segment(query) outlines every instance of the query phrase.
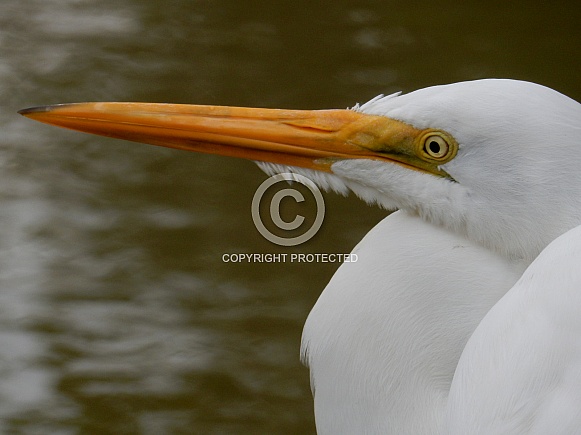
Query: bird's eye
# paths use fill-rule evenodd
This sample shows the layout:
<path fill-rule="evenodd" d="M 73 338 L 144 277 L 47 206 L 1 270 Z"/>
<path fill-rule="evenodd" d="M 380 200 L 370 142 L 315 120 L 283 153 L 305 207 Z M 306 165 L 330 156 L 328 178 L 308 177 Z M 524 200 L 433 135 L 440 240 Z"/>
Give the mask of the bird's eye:
<path fill-rule="evenodd" d="M 423 150 L 431 159 L 441 160 L 447 157 L 449 153 L 450 147 L 446 139 L 439 135 L 434 134 L 427 136 L 424 140 Z"/>

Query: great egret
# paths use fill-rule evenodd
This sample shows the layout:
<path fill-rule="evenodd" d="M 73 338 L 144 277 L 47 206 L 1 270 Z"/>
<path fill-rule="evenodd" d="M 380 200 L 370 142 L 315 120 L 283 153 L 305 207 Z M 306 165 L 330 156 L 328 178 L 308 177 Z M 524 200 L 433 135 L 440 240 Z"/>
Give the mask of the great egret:
<path fill-rule="evenodd" d="M 323 292 L 307 320 L 303 334 L 302 355 L 311 372 L 318 433 L 329 434 L 547 433 L 538 428 L 576 429 L 581 427 L 580 318 L 579 229 L 562 236 L 523 272 L 552 240 L 581 224 L 581 172 L 580 168 L 581 104 L 553 90 L 533 83 L 501 79 L 488 79 L 431 87 L 403 95 L 381 96 L 350 110 L 306 111 L 134 103 L 83 103 L 25 109 L 21 114 L 43 122 L 92 133 L 176 148 L 261 160 L 267 173 L 289 168 L 309 177 L 322 187 L 344 193 L 350 190 L 365 200 L 396 211 L 375 227 L 355 248 L 359 261 L 342 265 Z"/>

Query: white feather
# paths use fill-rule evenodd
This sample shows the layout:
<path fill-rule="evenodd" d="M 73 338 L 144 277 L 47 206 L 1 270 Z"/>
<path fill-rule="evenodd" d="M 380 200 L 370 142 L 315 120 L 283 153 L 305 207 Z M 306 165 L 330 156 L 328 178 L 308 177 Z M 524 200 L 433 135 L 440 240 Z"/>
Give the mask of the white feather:
<path fill-rule="evenodd" d="M 368 202 L 403 211 L 390 215 L 366 236 L 355 249 L 360 261 L 343 264 L 326 288 L 308 317 L 303 334 L 303 357 L 311 371 L 317 427 L 319 434 L 447 434 L 446 411 L 449 389 L 461 353 L 472 333 L 487 313 L 515 283 L 525 268 L 552 240 L 581 223 L 581 105 L 556 91 L 531 83 L 509 80 L 481 80 L 423 89 L 409 94 L 376 98 L 352 110 L 394 118 L 420 128 L 439 128 L 454 136 L 460 147 L 457 156 L 442 167 L 456 182 L 379 161 L 343 160 L 331 166 L 336 178 L 325 175 L 316 182 L 341 192 L 348 188 Z M 550 344 L 546 339 L 535 348 L 534 319 L 526 316 L 548 310 L 555 321 L 568 302 L 577 303 L 570 291 L 560 302 L 551 302 L 550 282 L 532 292 L 545 292 L 542 298 L 528 303 L 533 311 L 513 309 L 504 313 L 504 321 L 515 327 L 510 315 L 520 315 L 526 327 L 516 328 L 527 338 L 490 338 L 493 344 L 477 339 L 488 335 L 485 321 L 480 332 L 471 339 L 471 357 L 466 357 L 461 384 L 480 389 L 485 401 L 498 395 L 509 398 L 515 432 L 479 430 L 473 417 L 458 425 L 457 433 L 529 433 L 518 422 L 520 417 L 530 422 L 529 399 L 541 405 L 534 415 L 543 420 L 542 429 L 558 423 L 566 413 L 568 427 L 581 427 L 578 408 L 570 410 L 563 399 L 553 403 L 542 377 L 558 371 L 562 385 L 578 385 L 581 374 L 566 364 L 579 363 L 575 352 L 567 354 L 560 346 L 581 346 L 580 335 L 563 332 L 567 338 L 553 344 L 558 359 L 530 369 L 540 380 L 529 379 L 528 390 L 513 396 L 507 388 L 523 386 L 521 381 L 485 383 L 492 370 L 486 366 L 501 357 L 499 371 L 511 375 L 535 351 L 544 352 Z M 454 403 L 465 403 L 470 417 L 480 413 L 477 401 L 469 401 L 461 386 Z M 550 256 L 537 267 L 551 268 L 554 261 L 562 261 L 568 270 L 579 269 L 579 262 Z M 516 359 L 504 367 L 500 351 L 509 344 Z M 581 391 L 565 388 L 573 403 L 579 403 Z M 581 290 L 579 275 L 572 275 L 571 285 Z M 515 290 L 526 300 L 527 290 Z M 571 333 L 578 326 L 571 317 Z M 489 352 L 481 361 L 478 351 Z M 536 388 L 536 397 L 528 396 Z"/>
<path fill-rule="evenodd" d="M 527 434 L 531 435 L 564 434 L 581 434 L 581 267 L 581 225 L 554 240 L 528 268 L 518 282 L 486 315 L 468 342 L 459 361 L 450 392 L 447 426 L 451 435 Z"/>
<path fill-rule="evenodd" d="M 456 365 L 466 341 L 482 317 L 518 278 L 524 267 L 521 263 L 512 263 L 473 242 L 400 211 L 383 220 L 352 251 L 358 255 L 358 262 L 343 264 L 332 278 L 309 315 L 304 328 L 302 348 L 303 360 L 309 367 L 314 394 L 317 431 L 319 435 L 355 434 L 384 434 L 413 435 L 442 433 L 448 393 Z"/>
<path fill-rule="evenodd" d="M 349 190 L 343 179 L 335 175 L 325 172 L 317 171 L 306 168 L 297 167 L 257 161 L 257 165 L 266 173 L 271 176 L 276 174 L 283 173 L 299 174 L 306 177 L 315 183 L 319 187 L 327 191 L 331 191 L 343 195 L 348 195 Z"/>

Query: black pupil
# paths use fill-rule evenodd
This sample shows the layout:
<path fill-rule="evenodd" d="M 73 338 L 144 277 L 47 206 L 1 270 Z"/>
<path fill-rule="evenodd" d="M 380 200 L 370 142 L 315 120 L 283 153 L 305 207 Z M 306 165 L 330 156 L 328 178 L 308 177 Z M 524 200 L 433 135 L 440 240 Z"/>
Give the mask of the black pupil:
<path fill-rule="evenodd" d="M 429 143 L 429 148 L 431 152 L 435 154 L 439 154 L 441 150 L 440 144 L 436 141 L 435 142 L 434 140 Z"/>

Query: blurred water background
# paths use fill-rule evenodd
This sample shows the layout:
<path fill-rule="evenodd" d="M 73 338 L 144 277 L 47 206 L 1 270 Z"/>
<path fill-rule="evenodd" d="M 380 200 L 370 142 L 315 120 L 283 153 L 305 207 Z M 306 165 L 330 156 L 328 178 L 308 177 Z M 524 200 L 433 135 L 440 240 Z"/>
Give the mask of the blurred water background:
<path fill-rule="evenodd" d="M 255 230 L 250 213 L 251 196 L 266 176 L 251 162 L 189 153 L 79 134 L 45 126 L 20 117 L 15 111 L 29 106 L 76 101 L 146 101 L 295 108 L 345 108 L 378 95 L 448 82 L 487 77 L 510 77 L 540 82 L 580 100 L 579 65 L 581 7 L 575 2 L 457 2 L 210 0 L 50 0 L 2 0 L 0 12 L 0 434 L 312 434 L 314 427 L 308 371 L 299 363 L 300 332 L 308 312 L 338 265 L 329 263 L 224 264 L 221 254 L 244 252 L 347 252 L 387 212 L 367 206 L 355 198 L 326 194 L 327 215 L 322 230 L 309 243 L 290 249 L 271 245 Z"/>

